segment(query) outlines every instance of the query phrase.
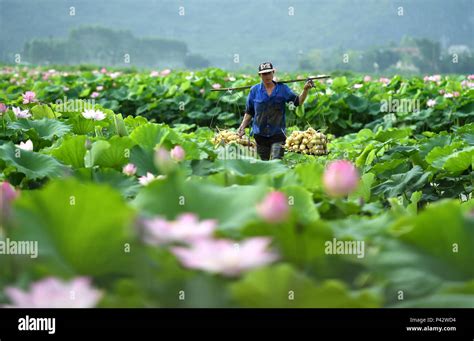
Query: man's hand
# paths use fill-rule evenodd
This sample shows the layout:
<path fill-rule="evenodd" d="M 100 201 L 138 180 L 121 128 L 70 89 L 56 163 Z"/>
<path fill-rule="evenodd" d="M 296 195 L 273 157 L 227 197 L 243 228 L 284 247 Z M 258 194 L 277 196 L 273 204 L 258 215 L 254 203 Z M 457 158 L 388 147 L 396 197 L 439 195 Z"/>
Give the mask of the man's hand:
<path fill-rule="evenodd" d="M 308 79 L 304 86 L 304 90 L 307 91 L 312 88 L 314 87 L 314 85 L 313 80 L 309 79 L 309 81 Z"/>
<path fill-rule="evenodd" d="M 313 80 L 309 79 L 305 82 L 304 89 L 302 92 L 299 96 L 299 105 L 303 105 L 303 104 L 305 101 L 309 91 L 309 89 L 313 88 L 314 86 Z"/>
<path fill-rule="evenodd" d="M 244 117 L 241 124 L 238 129 L 237 133 L 239 137 L 242 137 L 245 133 L 245 129 L 248 125 L 251 120 L 252 120 L 252 116 L 247 113 L 245 113 Z"/>
<path fill-rule="evenodd" d="M 241 125 L 238 129 L 237 133 L 239 137 L 242 137 L 245 133 L 245 128 L 242 126 Z"/>

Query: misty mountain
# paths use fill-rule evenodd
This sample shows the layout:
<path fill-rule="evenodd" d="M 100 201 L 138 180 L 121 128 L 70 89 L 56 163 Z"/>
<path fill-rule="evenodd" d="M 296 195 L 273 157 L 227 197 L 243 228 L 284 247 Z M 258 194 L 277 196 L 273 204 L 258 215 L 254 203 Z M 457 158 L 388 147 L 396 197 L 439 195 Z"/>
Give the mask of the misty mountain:
<path fill-rule="evenodd" d="M 275 0 L 250 1 L 246 0 L 203 0 L 197 1 L 147 0 L 0 0 L 0 59 L 11 62 L 13 54 L 21 52 L 26 42 L 35 38 L 66 38 L 72 29 L 82 25 L 97 25 L 118 30 L 126 30 L 141 38 L 154 37 L 170 39 L 184 42 L 190 52 L 201 55 L 210 61 L 211 65 L 233 69 L 249 65 L 253 66 L 264 60 L 271 60 L 280 68 L 293 69 L 301 56 L 313 49 L 361 49 L 398 42 L 405 36 L 429 39 L 440 42 L 443 50 L 453 45 L 474 46 L 474 0 L 454 0 L 447 2 L 443 0 Z M 238 56 L 239 63 L 233 63 Z"/>

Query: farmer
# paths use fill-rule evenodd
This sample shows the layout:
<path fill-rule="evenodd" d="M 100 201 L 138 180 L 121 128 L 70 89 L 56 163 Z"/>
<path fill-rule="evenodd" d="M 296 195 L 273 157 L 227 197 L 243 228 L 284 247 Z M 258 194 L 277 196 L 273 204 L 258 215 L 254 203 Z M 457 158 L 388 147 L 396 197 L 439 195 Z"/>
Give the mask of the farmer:
<path fill-rule="evenodd" d="M 247 100 L 245 114 L 242 122 L 238 130 L 238 134 L 241 138 L 245 133 L 245 129 L 252 119 L 251 135 L 254 135 L 257 146 L 257 152 L 262 160 L 277 159 L 282 159 L 284 152 L 283 145 L 286 139 L 285 108 L 285 103 L 292 102 L 294 106 L 302 105 L 307 97 L 309 89 L 314 86 L 312 80 L 309 80 L 305 83 L 303 92 L 298 96 L 284 83 L 278 83 L 273 80 L 275 71 L 271 62 L 266 62 L 259 65 L 258 72 L 261 78 L 262 82 L 253 86 L 250 90 Z"/>

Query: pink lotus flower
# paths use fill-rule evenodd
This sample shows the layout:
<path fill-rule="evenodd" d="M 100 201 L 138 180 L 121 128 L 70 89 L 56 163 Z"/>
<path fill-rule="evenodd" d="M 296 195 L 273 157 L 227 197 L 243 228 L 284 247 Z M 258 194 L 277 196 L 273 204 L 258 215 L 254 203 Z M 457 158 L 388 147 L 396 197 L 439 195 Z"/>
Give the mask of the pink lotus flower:
<path fill-rule="evenodd" d="M 474 74 L 470 75 L 468 75 L 467 78 L 469 80 L 474 80 Z"/>
<path fill-rule="evenodd" d="M 83 117 L 87 119 L 91 119 L 96 121 L 100 121 L 104 119 L 105 119 L 106 115 L 101 111 L 100 110 L 86 109 L 82 114 Z"/>
<path fill-rule="evenodd" d="M 137 171 L 137 167 L 133 164 L 131 163 L 129 163 L 123 167 L 123 173 L 126 175 L 131 176 L 135 175 Z"/>
<path fill-rule="evenodd" d="M 390 79 L 388 78 L 381 77 L 379 80 L 379 82 L 380 82 L 385 86 L 389 84 L 390 83 Z"/>
<path fill-rule="evenodd" d="M 24 110 L 21 110 L 21 108 L 13 107 L 12 106 L 12 110 L 15 115 L 17 119 L 27 118 L 31 117 L 31 114 L 30 114 L 28 109 Z"/>
<path fill-rule="evenodd" d="M 247 239 L 240 243 L 231 240 L 221 239 L 220 240 L 206 239 L 195 241 L 190 248 L 182 247 L 175 247 L 171 250 L 185 267 L 193 269 L 197 269 L 212 273 L 217 273 L 226 276 L 237 276 L 245 271 L 271 263 L 278 259 L 278 254 L 267 250 L 271 241 L 269 238 L 257 237 Z"/>
<path fill-rule="evenodd" d="M 445 91 L 446 90 L 443 89 L 439 90 L 439 94 L 443 95 L 444 93 L 445 95 Z"/>
<path fill-rule="evenodd" d="M 430 99 L 427 101 L 427 105 L 428 107 L 432 107 L 436 105 L 436 100 L 432 99 Z"/>
<path fill-rule="evenodd" d="M 165 69 L 161 71 L 160 74 L 162 76 L 166 76 L 170 74 L 171 72 L 171 70 L 169 69 Z"/>
<path fill-rule="evenodd" d="M 4 290 L 6 295 L 12 303 L 9 307 L 18 308 L 90 308 L 95 307 L 102 296 L 100 291 L 92 287 L 90 279 L 85 277 L 78 277 L 69 281 L 63 281 L 53 277 L 49 277 L 32 284 L 28 293 L 15 287 L 8 287 Z"/>
<path fill-rule="evenodd" d="M 287 197 L 283 192 L 273 191 L 267 195 L 263 201 L 257 205 L 257 211 L 258 215 L 268 222 L 274 223 L 284 221 L 288 217 L 289 209 Z"/>
<path fill-rule="evenodd" d="M 23 99 L 23 104 L 26 104 L 36 102 L 36 96 L 35 92 L 31 91 L 27 91 L 22 95 Z"/>
<path fill-rule="evenodd" d="M 144 241 L 151 245 L 160 245 L 175 242 L 191 243 L 204 238 L 210 238 L 215 230 L 217 225 L 217 220 L 204 220 L 199 222 L 197 215 L 190 213 L 185 213 L 180 215 L 173 221 L 168 221 L 159 217 L 143 220 L 144 232 Z"/>
<path fill-rule="evenodd" d="M 172 171 L 175 167 L 175 163 L 171 157 L 170 152 L 166 149 L 163 147 L 159 147 L 155 152 L 154 161 L 156 166 L 160 171 L 164 173 L 168 173 Z"/>
<path fill-rule="evenodd" d="M 474 88 L 474 82 L 471 82 L 467 80 L 463 80 L 461 83 L 461 85 L 464 89 L 465 87 L 469 88 Z"/>
<path fill-rule="evenodd" d="M 96 98 L 100 96 L 99 92 L 94 92 L 89 96 L 92 98 Z"/>
<path fill-rule="evenodd" d="M 205 93 L 205 89 L 201 88 L 200 91 L 201 94 L 204 94 Z"/>
<path fill-rule="evenodd" d="M 104 67 L 99 71 L 104 74 L 107 73 L 107 69 Z"/>
<path fill-rule="evenodd" d="M 122 73 L 118 72 L 113 72 L 108 75 L 113 79 L 115 79 Z"/>
<path fill-rule="evenodd" d="M 100 85 L 96 87 L 97 92 L 98 91 L 102 91 L 104 87 L 101 85 Z"/>
<path fill-rule="evenodd" d="M 19 192 L 15 190 L 15 189 L 11 184 L 6 181 L 5 181 L 1 183 L 0 188 L 0 220 L 1 222 L 3 217 L 9 217 L 11 204 L 13 200 L 14 200 L 19 196 Z"/>
<path fill-rule="evenodd" d="M 362 88 L 363 86 L 363 84 L 354 84 L 353 88 L 358 89 Z"/>
<path fill-rule="evenodd" d="M 161 73 L 157 71 L 153 71 L 150 73 L 150 77 L 158 77 L 160 74 Z"/>
<path fill-rule="evenodd" d="M 180 161 L 184 160 L 185 156 L 185 152 L 183 148 L 181 146 L 177 145 L 170 151 L 170 155 L 172 159 L 173 159 L 176 161 Z"/>
<path fill-rule="evenodd" d="M 163 147 L 159 147 L 159 148 L 155 150 L 155 158 L 158 162 L 162 163 L 165 162 L 169 162 L 171 159 L 170 153 L 167 149 Z"/>
<path fill-rule="evenodd" d="M 371 76 L 367 75 L 365 76 L 364 77 L 363 81 L 366 82 L 370 82 L 372 80 Z"/>
<path fill-rule="evenodd" d="M 212 88 L 215 89 L 220 89 L 222 87 L 221 84 L 217 83 L 213 83 L 215 84 L 212 84 Z"/>
<path fill-rule="evenodd" d="M 443 96 L 446 98 L 451 98 L 455 96 L 451 93 L 447 93 Z"/>
<path fill-rule="evenodd" d="M 338 160 L 330 163 L 327 167 L 323 175 L 323 185 L 327 194 L 333 197 L 341 197 L 349 194 L 355 190 L 358 185 L 359 177 L 358 172 L 354 165 L 350 162 L 345 160 Z"/>
<path fill-rule="evenodd" d="M 0 103 L 0 113 L 2 113 L 6 112 L 8 108 L 7 107 L 4 103 Z"/>
<path fill-rule="evenodd" d="M 9 182 L 5 181 L 3 182 L 2 182 L 0 186 L 0 190 L 1 194 L 0 197 L 3 203 L 8 203 L 12 201 L 18 196 L 18 192 L 15 189 Z"/>
<path fill-rule="evenodd" d="M 33 151 L 33 144 L 31 140 L 30 139 L 25 142 L 20 142 L 20 143 L 17 147 L 23 150 L 29 151 Z"/>
<path fill-rule="evenodd" d="M 148 172 L 147 172 L 145 176 L 141 176 L 138 180 L 139 182 L 142 186 L 146 186 L 152 182 L 157 179 L 152 173 Z"/>
<path fill-rule="evenodd" d="M 460 93 L 456 91 L 454 91 L 453 94 L 454 97 L 459 97 L 460 95 Z"/>

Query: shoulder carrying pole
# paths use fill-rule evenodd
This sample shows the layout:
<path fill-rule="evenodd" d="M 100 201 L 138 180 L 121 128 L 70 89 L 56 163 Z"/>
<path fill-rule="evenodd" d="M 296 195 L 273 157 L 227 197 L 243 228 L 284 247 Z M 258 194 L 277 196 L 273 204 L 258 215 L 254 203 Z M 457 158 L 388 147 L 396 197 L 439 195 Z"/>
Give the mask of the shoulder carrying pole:
<path fill-rule="evenodd" d="M 313 77 L 309 77 L 304 79 L 300 79 L 288 80 L 279 81 L 276 83 L 288 83 L 305 81 L 319 79 L 326 79 L 331 77 L 327 75 L 321 75 L 319 76 Z M 248 89 L 252 87 L 252 85 L 250 86 L 237 87 L 231 88 L 227 88 L 211 89 L 211 91 L 228 91 L 239 90 L 237 91 Z"/>

